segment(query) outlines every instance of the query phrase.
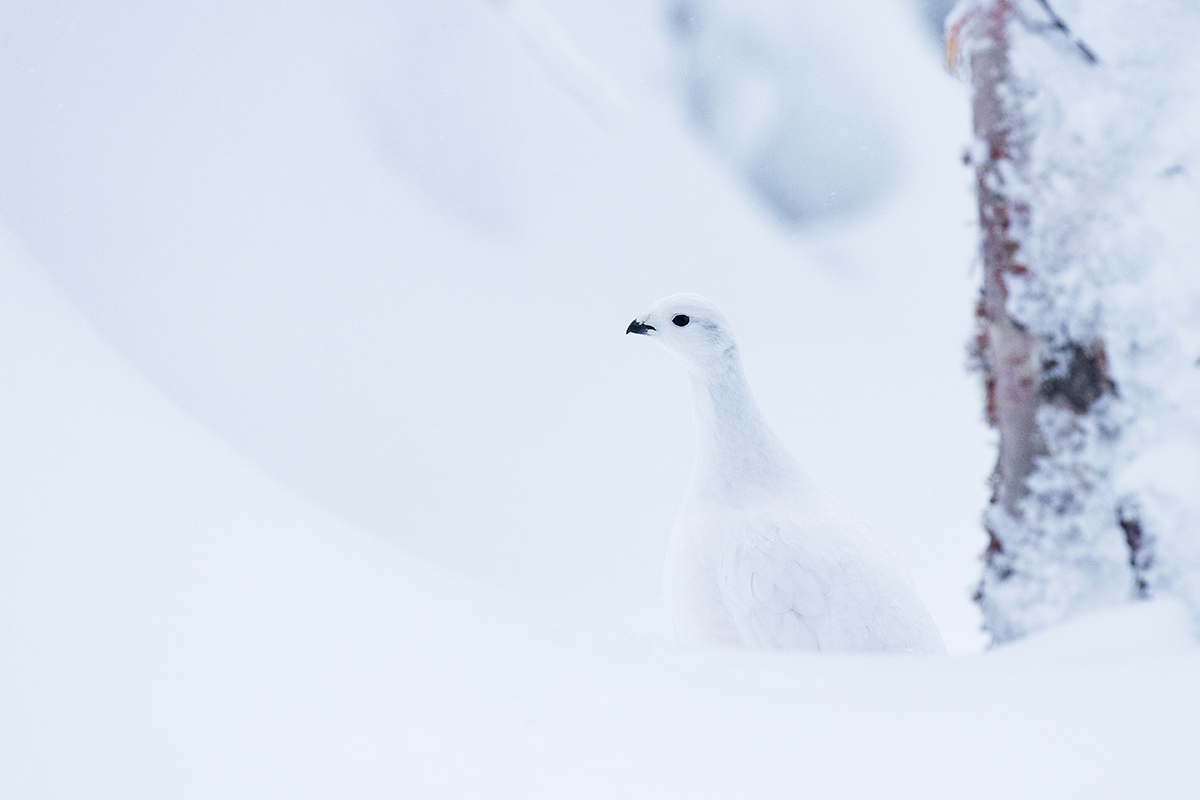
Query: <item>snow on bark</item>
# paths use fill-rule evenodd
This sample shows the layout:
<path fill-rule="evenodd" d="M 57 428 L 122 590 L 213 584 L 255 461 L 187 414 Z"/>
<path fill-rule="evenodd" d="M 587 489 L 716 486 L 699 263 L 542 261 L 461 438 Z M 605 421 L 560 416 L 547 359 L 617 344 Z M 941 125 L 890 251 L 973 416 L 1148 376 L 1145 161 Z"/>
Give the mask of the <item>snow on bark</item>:
<path fill-rule="evenodd" d="M 1011 640 L 1084 611 L 1163 593 L 1180 594 L 1200 610 L 1200 178 L 1200 101 L 1195 84 L 1200 72 L 1200 8 L 1183 0 L 1048 3 L 1037 0 L 963 0 L 947 20 L 947 61 L 973 88 L 974 162 L 984 265 L 975 356 L 985 382 L 988 420 L 1000 433 L 993 497 L 983 520 L 990 538 L 977 594 L 986 629 L 996 642 Z"/>

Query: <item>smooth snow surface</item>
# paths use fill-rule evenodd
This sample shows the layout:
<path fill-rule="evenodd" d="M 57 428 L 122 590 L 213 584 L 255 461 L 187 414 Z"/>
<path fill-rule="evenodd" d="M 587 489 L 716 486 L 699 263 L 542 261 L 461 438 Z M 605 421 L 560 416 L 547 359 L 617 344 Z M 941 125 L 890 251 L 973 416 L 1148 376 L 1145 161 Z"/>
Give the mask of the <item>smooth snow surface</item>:
<path fill-rule="evenodd" d="M 718 298 L 740 325 L 746 370 L 781 440 L 869 525 L 892 534 L 953 654 L 979 652 L 978 613 L 970 602 L 990 458 L 974 380 L 961 371 L 974 296 L 971 179 L 957 159 L 969 131 L 966 97 L 899 4 L 839 2 L 847 51 L 894 125 L 895 182 L 861 218 L 797 234 L 778 225 L 688 130 L 662 7 L 641 2 L 438 2 L 13 2 L 0 15 L 0 375 L 0 796 L 7 798 L 320 797 L 494 798 L 1187 796 L 1198 784 L 1199 655 L 1172 611 L 1155 603 L 984 655 L 938 658 L 679 651 L 666 643 L 659 585 L 667 531 L 693 452 L 684 381 L 620 336 L 629 305 L 685 285 Z"/>
<path fill-rule="evenodd" d="M 823 652 L 946 652 L 939 632 L 916 591 L 907 569 L 883 538 L 854 518 L 805 475 L 766 423 L 746 381 L 737 344 L 727 319 L 715 303 L 686 292 L 662 298 L 626 331 L 649 336 L 676 357 L 689 375 L 697 437 L 697 456 L 688 490 L 671 531 L 664 576 L 666 605 L 681 641 L 691 644 L 719 644 Z"/>
<path fill-rule="evenodd" d="M 652 640 L 620 634 L 554 634 L 523 622 L 485 591 L 344 527 L 277 485 L 185 416 L 106 345 L 5 237 L 0 261 L 0 426 L 4 528 L 0 549 L 0 795 L 17 798 L 307 797 L 718 798 L 753 795 L 835 797 L 1185 796 L 1200 780 L 1195 719 L 1200 712 L 1199 655 L 1179 609 L 1153 603 L 1086 620 L 991 654 L 963 659 L 680 652 Z"/>

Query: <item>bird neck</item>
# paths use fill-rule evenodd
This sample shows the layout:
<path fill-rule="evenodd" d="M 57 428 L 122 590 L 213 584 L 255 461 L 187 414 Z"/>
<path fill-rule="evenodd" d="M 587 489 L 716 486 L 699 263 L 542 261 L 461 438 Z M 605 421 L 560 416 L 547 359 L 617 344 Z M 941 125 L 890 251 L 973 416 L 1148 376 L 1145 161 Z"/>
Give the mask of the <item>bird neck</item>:
<path fill-rule="evenodd" d="M 735 347 L 717 364 L 708 365 L 702 370 L 691 371 L 690 377 L 697 434 L 697 456 L 692 482 L 692 490 L 736 503 L 764 493 L 772 493 L 794 482 L 799 477 L 793 461 L 764 419 L 746 381 Z"/>

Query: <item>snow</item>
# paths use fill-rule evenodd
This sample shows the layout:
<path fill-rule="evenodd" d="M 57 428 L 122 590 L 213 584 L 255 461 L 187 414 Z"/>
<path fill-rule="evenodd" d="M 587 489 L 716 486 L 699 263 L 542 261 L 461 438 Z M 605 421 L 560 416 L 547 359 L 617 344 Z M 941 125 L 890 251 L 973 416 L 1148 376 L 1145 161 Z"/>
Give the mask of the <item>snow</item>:
<path fill-rule="evenodd" d="M 844 3 L 850 55 L 894 126 L 895 184 L 854 216 L 793 230 L 776 222 L 688 129 L 660 7 L 639 3 L 187 3 L 9 3 L 0 26 L 0 213 L 5 224 L 0 270 L 0 795 L 15 797 L 309 796 L 554 797 L 902 796 L 1181 796 L 1196 786 L 1197 650 L 1177 608 L 1158 602 L 1078 622 L 983 655 L 971 602 L 989 458 L 975 383 L 961 371 L 973 295 L 970 178 L 956 158 L 967 137 L 966 95 L 901 8 Z M 746 369 L 781 438 L 869 525 L 892 530 L 955 659 L 830 657 L 681 650 L 666 637 L 658 585 L 667 530 L 684 479 L 638 457 L 648 451 L 692 456 L 683 383 L 623 341 L 626 320 L 650 299 L 685 287 L 717 298 L 745 327 Z"/>

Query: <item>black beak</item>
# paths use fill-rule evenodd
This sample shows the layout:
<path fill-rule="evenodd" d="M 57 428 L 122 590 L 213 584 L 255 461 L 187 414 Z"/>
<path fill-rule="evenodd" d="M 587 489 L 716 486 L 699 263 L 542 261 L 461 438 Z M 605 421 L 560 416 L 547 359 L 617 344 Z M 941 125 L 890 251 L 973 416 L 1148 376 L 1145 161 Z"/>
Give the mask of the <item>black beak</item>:
<path fill-rule="evenodd" d="M 635 320 L 627 326 L 626 334 L 632 333 L 645 335 L 650 331 L 657 330 L 654 327 Z"/>

